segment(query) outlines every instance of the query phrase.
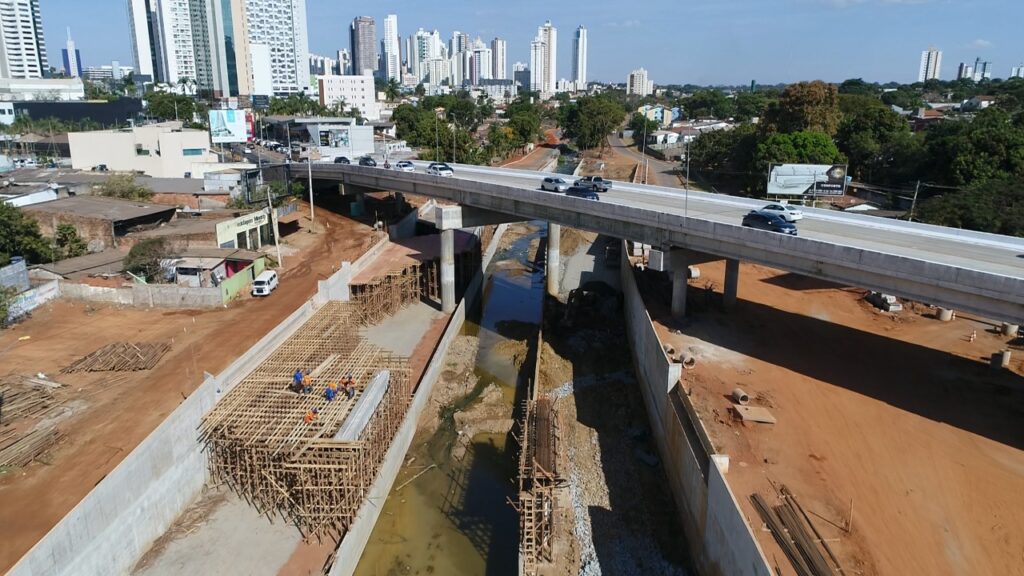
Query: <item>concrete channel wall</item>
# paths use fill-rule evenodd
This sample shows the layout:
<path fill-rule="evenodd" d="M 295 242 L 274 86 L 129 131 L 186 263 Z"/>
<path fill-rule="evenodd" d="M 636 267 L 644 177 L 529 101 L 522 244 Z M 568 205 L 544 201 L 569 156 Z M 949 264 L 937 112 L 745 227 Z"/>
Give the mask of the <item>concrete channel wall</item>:
<path fill-rule="evenodd" d="M 773 573 L 729 486 L 723 468 L 728 468 L 728 456 L 715 453 L 712 443 L 679 383 L 683 365 L 672 361 L 666 355 L 638 289 L 624 245 L 621 270 L 628 338 L 644 402 L 673 496 L 677 505 L 685 539 L 696 566 L 705 575 L 742 575 L 769 576 Z"/>
<path fill-rule="evenodd" d="M 353 523 L 337 549 L 335 561 L 328 576 L 351 576 L 355 571 L 387 497 L 396 478 L 414 437 L 420 416 L 427 405 L 434 386 L 445 364 L 445 357 L 449 348 L 462 329 L 466 316 L 467 309 L 475 305 L 475 298 L 481 295 L 485 272 L 508 225 L 502 224 L 497 227 L 490 243 L 484 251 L 481 268 L 466 289 L 466 296 L 459 304 L 450 319 L 447 327 L 436 347 L 424 372 L 409 409 L 393 442 L 386 455 L 380 471 Z M 480 237 L 480 228 L 475 234 Z"/>

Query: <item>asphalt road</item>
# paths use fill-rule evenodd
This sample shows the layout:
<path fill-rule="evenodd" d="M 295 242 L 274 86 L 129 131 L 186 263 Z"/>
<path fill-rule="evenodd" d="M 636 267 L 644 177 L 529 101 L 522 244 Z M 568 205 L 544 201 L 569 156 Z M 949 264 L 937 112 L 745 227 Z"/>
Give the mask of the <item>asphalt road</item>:
<path fill-rule="evenodd" d="M 913 224 L 876 217 L 851 214 L 828 210 L 804 208 L 805 218 L 797 223 L 800 236 L 817 240 L 1017 278 L 1024 278 L 1024 239 L 994 235 L 960 236 L 959 230 L 921 224 Z M 632 206 L 716 222 L 739 225 L 744 214 L 765 205 L 765 201 L 699 192 L 685 193 L 678 189 L 615 182 L 613 189 L 600 195 L 601 201 Z M 538 190 L 543 173 L 460 165 L 454 165 L 455 177 L 466 179 Z M 427 163 L 418 163 L 419 172 Z"/>

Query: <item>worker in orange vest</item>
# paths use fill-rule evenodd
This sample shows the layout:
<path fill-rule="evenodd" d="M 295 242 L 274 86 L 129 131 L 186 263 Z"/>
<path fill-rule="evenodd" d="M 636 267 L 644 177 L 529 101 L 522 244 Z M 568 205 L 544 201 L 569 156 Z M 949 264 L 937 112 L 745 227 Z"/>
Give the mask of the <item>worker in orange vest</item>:
<path fill-rule="evenodd" d="M 318 408 L 314 408 L 306 412 L 304 419 L 306 424 L 312 423 L 318 414 Z"/>

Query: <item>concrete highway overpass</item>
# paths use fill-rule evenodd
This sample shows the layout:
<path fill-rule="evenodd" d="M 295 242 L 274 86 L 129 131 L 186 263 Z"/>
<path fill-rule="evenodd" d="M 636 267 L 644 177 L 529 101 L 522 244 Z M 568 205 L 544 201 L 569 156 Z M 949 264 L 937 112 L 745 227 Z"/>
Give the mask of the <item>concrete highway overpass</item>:
<path fill-rule="evenodd" d="M 737 261 L 743 260 L 846 285 L 881 291 L 914 300 L 1016 324 L 1024 323 L 1024 239 L 818 209 L 806 209 L 796 237 L 741 227 L 741 217 L 750 210 L 765 205 L 765 201 L 619 182 L 597 202 L 539 190 L 539 182 L 547 173 L 454 164 L 455 178 L 436 177 L 422 172 L 427 163 L 418 161 L 416 173 L 340 164 L 291 164 L 291 177 L 299 179 L 311 176 L 316 181 L 336 181 L 345 185 L 346 194 L 380 190 L 415 194 L 456 202 L 465 209 L 446 212 L 442 229 L 517 220 L 540 220 L 598 232 L 663 248 L 680 248 L 716 255 L 732 261 L 727 270 L 738 270 Z M 726 300 L 735 295 L 735 272 L 727 279 Z M 671 257 L 674 270 L 685 270 L 680 250 Z M 284 166 L 265 168 L 266 177 L 286 175 Z M 678 281 L 685 272 L 675 272 Z"/>

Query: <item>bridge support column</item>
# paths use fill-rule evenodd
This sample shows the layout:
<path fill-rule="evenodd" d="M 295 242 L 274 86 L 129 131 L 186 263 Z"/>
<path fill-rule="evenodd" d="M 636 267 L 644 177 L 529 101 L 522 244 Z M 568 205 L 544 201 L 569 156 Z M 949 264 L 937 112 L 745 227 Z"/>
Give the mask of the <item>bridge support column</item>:
<path fill-rule="evenodd" d="M 737 296 L 739 277 L 739 260 L 735 259 L 726 259 L 725 276 L 723 298 L 723 305 L 726 310 L 731 310 L 735 307 L 737 300 Z"/>
<path fill-rule="evenodd" d="M 678 248 L 674 248 L 669 251 L 670 266 L 672 277 L 672 288 L 671 311 L 672 316 L 680 319 L 685 316 L 686 309 L 687 283 L 689 275 L 689 271 L 685 250 Z"/>
<path fill-rule="evenodd" d="M 441 268 L 440 277 L 441 281 L 442 311 L 445 313 L 453 313 L 456 307 L 455 288 L 454 251 L 454 229 L 448 229 L 441 232 Z"/>
<path fill-rule="evenodd" d="M 546 269 L 546 281 L 547 293 L 552 296 L 557 297 L 560 291 L 560 224 L 548 222 Z"/>

